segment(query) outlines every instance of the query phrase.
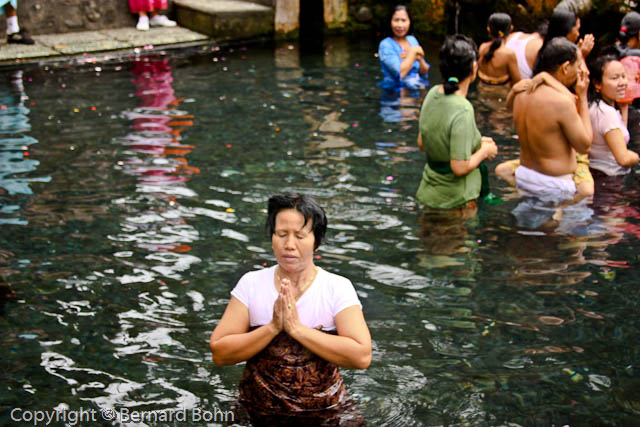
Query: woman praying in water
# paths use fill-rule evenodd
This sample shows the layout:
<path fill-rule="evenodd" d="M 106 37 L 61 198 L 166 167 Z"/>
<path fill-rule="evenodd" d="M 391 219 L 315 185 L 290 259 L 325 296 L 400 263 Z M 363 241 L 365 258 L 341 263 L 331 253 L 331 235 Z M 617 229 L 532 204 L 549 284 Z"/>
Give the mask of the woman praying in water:
<path fill-rule="evenodd" d="M 229 365 L 247 361 L 240 384 L 239 405 L 247 412 L 254 424 L 275 425 L 270 422 L 276 420 L 280 426 L 284 420 L 290 420 L 292 425 L 323 425 L 329 420 L 340 420 L 352 406 L 338 368 L 366 369 L 371 361 L 372 349 L 370 333 L 365 322 L 360 302 L 352 283 L 346 278 L 329 272 L 314 264 L 314 253 L 318 248 L 326 232 L 327 220 L 325 213 L 315 199 L 307 195 L 277 195 L 269 198 L 267 224 L 277 265 L 246 273 L 231 292 L 231 297 L 223 316 L 211 335 L 210 344 L 214 362 L 218 365 Z M 365 419 L 349 414 L 350 425 L 361 425 Z"/>

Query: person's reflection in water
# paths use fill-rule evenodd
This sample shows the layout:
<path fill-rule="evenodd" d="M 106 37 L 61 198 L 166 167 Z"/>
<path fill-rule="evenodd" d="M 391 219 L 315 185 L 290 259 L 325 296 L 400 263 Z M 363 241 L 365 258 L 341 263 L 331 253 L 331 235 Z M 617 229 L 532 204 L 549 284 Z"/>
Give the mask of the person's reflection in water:
<path fill-rule="evenodd" d="M 487 123 L 491 129 L 491 132 L 505 137 L 510 138 L 514 133 L 512 129 L 513 116 L 511 110 L 507 107 L 506 102 L 510 87 L 506 86 L 489 85 L 481 82 L 476 83 L 476 94 L 474 95 L 477 99 L 475 104 L 477 113 L 483 123 Z M 504 152 L 503 147 L 501 147 L 501 152 Z"/>
<path fill-rule="evenodd" d="M 165 275 L 177 278 L 179 277 L 174 270 L 181 270 L 194 261 L 190 257 L 177 255 L 191 250 L 190 243 L 197 233 L 189 227 L 178 213 L 178 197 L 190 197 L 196 194 L 186 186 L 192 175 L 200 173 L 198 169 L 189 165 L 185 156 L 195 147 L 181 143 L 183 129 L 193 125 L 193 116 L 177 109 L 182 99 L 176 98 L 172 84 L 173 78 L 168 59 L 146 57 L 135 61 L 131 71 L 138 105 L 135 109 L 122 113 L 133 121 L 132 132 L 121 139 L 123 145 L 128 146 L 131 154 L 123 163 L 124 172 L 138 177 L 138 192 L 165 202 L 154 207 L 155 217 L 160 218 L 155 232 L 149 231 L 150 224 L 145 224 L 136 240 L 138 246 L 155 251 L 171 252 L 175 254 L 174 267 L 161 268 Z M 164 211 L 172 211 L 171 215 L 163 215 Z"/>
<path fill-rule="evenodd" d="M 457 257 L 470 251 L 470 247 L 468 243 L 469 235 L 467 227 L 467 221 L 475 217 L 478 209 L 475 201 L 458 209 L 444 210 L 435 210 L 425 209 L 419 217 L 419 223 L 420 227 L 419 236 L 423 243 L 424 253 L 421 263 L 424 267 L 435 268 L 458 266 L 464 263 Z"/>
<path fill-rule="evenodd" d="M 194 146 L 181 143 L 183 129 L 193 125 L 193 116 L 176 109 L 183 100 L 175 97 L 171 69 L 167 59 L 145 58 L 135 62 L 132 71 L 136 88 L 135 95 L 139 100 L 137 109 L 124 114 L 133 120 L 133 132 L 126 137 L 127 143 L 133 151 L 148 154 L 155 158 L 140 165 L 137 159 L 132 158 L 130 173 L 141 177 L 139 182 L 159 185 L 188 182 L 191 175 L 198 174 L 200 170 L 189 165 L 184 155 L 190 153 Z"/>
<path fill-rule="evenodd" d="M 568 201 L 564 203 L 532 197 L 524 197 L 513 210 L 512 213 L 516 219 L 517 226 L 525 229 L 538 230 L 558 233 L 562 234 L 581 235 L 586 235 L 597 233 L 598 231 L 592 230 L 592 219 L 594 212 L 588 199 L 583 199 L 578 202 Z"/>
<path fill-rule="evenodd" d="M 8 224 L 27 225 L 27 220 L 16 215 L 21 209 L 20 198 L 33 195 L 29 182 L 49 182 L 51 177 L 27 177 L 24 175 L 35 171 L 40 163 L 36 160 L 29 158 L 30 153 L 29 146 L 38 142 L 35 138 L 25 134 L 31 130 L 28 116 L 30 112 L 29 108 L 24 103 L 30 98 L 25 94 L 22 70 L 16 70 L 8 76 L 8 85 L 0 86 L 0 224 Z"/>
<path fill-rule="evenodd" d="M 425 92 L 418 89 L 413 90 L 405 89 L 382 89 L 380 103 L 380 110 L 379 114 L 386 123 L 396 123 L 400 122 L 418 120 L 421 102 Z"/>

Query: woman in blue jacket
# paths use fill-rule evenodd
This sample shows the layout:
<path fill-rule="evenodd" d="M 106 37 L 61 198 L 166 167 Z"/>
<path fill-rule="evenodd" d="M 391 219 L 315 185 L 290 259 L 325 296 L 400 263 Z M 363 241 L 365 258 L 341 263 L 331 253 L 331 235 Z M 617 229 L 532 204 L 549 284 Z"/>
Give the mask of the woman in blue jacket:
<path fill-rule="evenodd" d="M 379 46 L 378 54 L 382 69 L 383 79 L 380 85 L 385 89 L 399 89 L 403 88 L 418 89 L 425 87 L 426 82 L 424 78 L 428 73 L 429 65 L 424 59 L 424 51 L 415 37 L 409 34 L 411 20 L 408 10 L 405 6 L 399 5 L 394 8 L 390 23 L 393 35 L 382 40 Z"/>

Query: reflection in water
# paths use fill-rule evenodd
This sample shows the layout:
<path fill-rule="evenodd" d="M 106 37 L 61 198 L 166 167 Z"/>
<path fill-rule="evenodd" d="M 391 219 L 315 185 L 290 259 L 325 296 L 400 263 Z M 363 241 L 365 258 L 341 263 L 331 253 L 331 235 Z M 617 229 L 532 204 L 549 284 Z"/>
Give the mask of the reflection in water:
<path fill-rule="evenodd" d="M 599 232 L 599 227 L 593 225 L 590 221 L 593 215 L 593 209 L 591 208 L 589 199 L 582 199 L 580 202 L 561 204 L 551 201 L 544 201 L 537 198 L 529 197 L 524 197 L 513 210 L 512 213 L 516 219 L 518 226 L 527 229 L 542 229 L 549 232 L 554 232 L 562 234 L 580 235 L 596 233 Z"/>
<path fill-rule="evenodd" d="M 198 232 L 183 219 L 183 213 L 178 202 L 179 198 L 193 198 L 197 194 L 186 186 L 191 176 L 199 173 L 199 169 L 189 165 L 186 156 L 195 147 L 181 143 L 184 129 L 193 125 L 193 115 L 178 108 L 183 99 L 176 98 L 172 84 L 173 78 L 168 60 L 148 57 L 134 61 L 132 72 L 138 106 L 132 110 L 123 111 L 123 115 L 132 120 L 132 132 L 117 141 L 126 148 L 126 159 L 117 163 L 126 174 L 136 176 L 138 181 L 136 194 L 117 202 L 135 206 L 137 200 L 146 200 L 145 206 L 153 206 L 152 210 L 147 209 L 140 211 L 130 210 L 131 214 L 123 225 L 123 234 L 111 237 L 115 240 L 124 242 L 131 241 L 152 252 L 146 258 L 159 264 L 150 269 L 168 278 L 181 280 L 180 272 L 188 269 L 198 258 L 187 254 L 191 249 L 190 243 L 198 239 Z M 126 257 L 126 252 L 119 255 Z"/>
<path fill-rule="evenodd" d="M 394 123 L 418 120 L 423 98 L 425 94 L 425 90 L 411 90 L 403 88 L 399 90 L 394 90 L 382 89 L 380 101 L 380 117 L 387 123 Z"/>
<path fill-rule="evenodd" d="M 168 381 L 158 373 L 168 360 L 196 363 L 199 359 L 198 352 L 186 348 L 183 342 L 175 337 L 189 331 L 181 317 L 188 311 L 176 301 L 178 297 L 173 288 L 176 281 L 185 285 L 184 274 L 201 259 L 191 254 L 193 242 L 200 238 L 198 231 L 184 219 L 195 214 L 182 206 L 180 200 L 198 197 L 187 185 L 192 176 L 199 173 L 199 169 L 188 164 L 187 156 L 195 147 L 184 143 L 184 130 L 192 126 L 194 116 L 178 108 L 185 100 L 174 95 L 172 70 L 167 59 L 147 57 L 136 60 L 132 65 L 131 73 L 137 107 L 123 111 L 121 115 L 131 121 L 131 132 L 123 137 L 117 137 L 112 141 L 121 146 L 124 157 L 117 162 L 116 169 L 136 178 L 135 191 L 113 201 L 124 210 L 119 233 L 110 235 L 109 239 L 117 244 L 119 250 L 113 254 L 126 268 L 115 277 L 119 291 L 130 302 L 116 313 L 118 328 L 111 328 L 108 334 L 114 359 L 138 359 L 137 366 L 146 367 L 145 379 L 128 372 L 117 375 L 100 371 L 89 372 L 95 379 L 92 383 L 97 389 L 86 398 L 100 408 L 110 408 L 124 406 L 149 409 L 179 409 L 196 407 L 199 399 L 190 391 Z M 75 376 L 72 360 L 51 352 L 43 364 L 52 374 L 68 378 Z M 192 290 L 189 295 L 193 300 L 195 309 L 201 309 L 203 298 L 199 292 Z M 112 277 L 118 273 L 111 269 L 93 273 L 100 277 Z M 148 292 L 142 290 L 141 285 L 155 284 Z M 165 397 L 156 400 L 157 394 Z"/>
<path fill-rule="evenodd" d="M 22 70 L 18 70 L 11 73 L 9 78 L 0 87 L 0 224 L 8 224 L 27 225 L 28 221 L 20 217 L 20 196 L 29 196 L 34 194 L 29 186 L 29 182 L 49 182 L 51 177 L 26 177 L 25 175 L 36 170 L 39 164 L 38 160 L 29 158 L 30 152 L 30 146 L 38 142 L 35 138 L 27 135 L 31 130 L 28 116 L 31 110 L 24 103 L 30 98 L 25 93 Z"/>
<path fill-rule="evenodd" d="M 503 137 L 508 138 L 515 134 L 512 124 L 512 113 L 506 105 L 506 99 L 511 87 L 510 85 L 490 85 L 477 81 L 475 86 L 476 92 L 471 97 L 473 100 L 478 123 L 484 123 L 486 127 L 491 129 L 491 132 L 499 135 Z"/>
<path fill-rule="evenodd" d="M 466 253 L 470 250 L 468 243 L 468 231 L 465 223 L 476 216 L 478 210 L 476 202 L 472 202 L 460 208 L 447 211 L 442 211 L 426 209 L 420 216 L 419 222 L 421 229 L 419 235 L 423 242 L 425 251 L 422 263 L 424 267 L 434 268 L 463 265 L 464 263 L 455 256 Z"/>

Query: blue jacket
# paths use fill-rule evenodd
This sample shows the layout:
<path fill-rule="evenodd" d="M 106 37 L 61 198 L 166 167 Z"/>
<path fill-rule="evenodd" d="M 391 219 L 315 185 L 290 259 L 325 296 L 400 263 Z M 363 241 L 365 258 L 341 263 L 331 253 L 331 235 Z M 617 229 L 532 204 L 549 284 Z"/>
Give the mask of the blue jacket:
<path fill-rule="evenodd" d="M 415 61 L 410 70 L 403 80 L 400 77 L 400 65 L 402 61 L 398 55 L 404 50 L 392 37 L 387 37 L 380 42 L 378 52 L 383 78 L 383 80 L 377 84 L 386 89 L 398 89 L 402 88 L 417 89 L 424 88 L 427 82 L 419 73 L 420 66 L 419 61 Z M 419 46 L 417 39 L 410 34 L 405 37 L 411 46 Z"/>

